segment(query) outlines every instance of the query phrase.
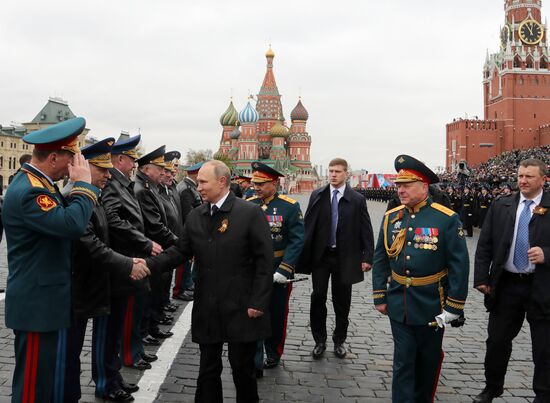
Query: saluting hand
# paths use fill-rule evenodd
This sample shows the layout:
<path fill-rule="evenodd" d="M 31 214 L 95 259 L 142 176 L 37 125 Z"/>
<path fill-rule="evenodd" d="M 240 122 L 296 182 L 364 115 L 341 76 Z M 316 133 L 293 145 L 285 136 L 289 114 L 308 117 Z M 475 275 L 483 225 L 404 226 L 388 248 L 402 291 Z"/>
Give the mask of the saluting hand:
<path fill-rule="evenodd" d="M 133 280 L 140 280 L 151 274 L 150 271 L 147 266 L 145 260 L 138 258 L 134 258 L 133 261 L 133 265 L 130 277 Z"/>
<path fill-rule="evenodd" d="M 252 308 L 248 308 L 247 312 L 249 318 L 256 318 L 260 317 L 264 314 L 263 312 Z"/>
<path fill-rule="evenodd" d="M 84 157 L 82 154 L 78 153 L 73 156 L 73 161 L 68 166 L 70 180 L 74 183 L 75 182 L 80 181 L 88 183 L 91 183 L 91 174 L 88 161 Z"/>

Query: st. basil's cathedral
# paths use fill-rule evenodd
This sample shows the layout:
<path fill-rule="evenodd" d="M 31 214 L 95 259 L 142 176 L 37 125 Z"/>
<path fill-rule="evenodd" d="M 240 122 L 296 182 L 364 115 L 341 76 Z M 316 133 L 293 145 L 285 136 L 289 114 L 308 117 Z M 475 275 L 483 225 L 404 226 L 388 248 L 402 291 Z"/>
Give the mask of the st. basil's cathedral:
<path fill-rule="evenodd" d="M 219 119 L 223 129 L 218 153 L 226 156 L 232 161 L 234 172 L 240 175 L 251 175 L 251 162 L 260 161 L 272 167 L 286 176 L 286 189 L 293 193 L 311 191 L 315 188 L 318 177 L 311 164 L 310 154 L 311 140 L 306 127 L 308 116 L 308 112 L 300 100 L 290 114 L 291 124 L 288 129 L 283 113 L 283 109 L 273 70 L 274 53 L 270 47 L 265 56 L 267 60 L 267 70 L 254 107 L 252 103 L 254 99 L 251 95 L 244 108 L 239 113 L 231 100 L 227 109 Z"/>

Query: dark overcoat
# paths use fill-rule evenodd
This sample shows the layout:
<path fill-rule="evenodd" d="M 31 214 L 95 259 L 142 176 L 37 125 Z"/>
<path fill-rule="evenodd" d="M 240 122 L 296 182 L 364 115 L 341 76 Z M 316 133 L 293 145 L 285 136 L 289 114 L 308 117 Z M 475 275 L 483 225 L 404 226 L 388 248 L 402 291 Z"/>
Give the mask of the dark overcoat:
<path fill-rule="evenodd" d="M 196 272 L 194 302 L 192 314 L 192 340 L 197 343 L 240 342 L 249 342 L 267 338 L 270 334 L 269 302 L 271 295 L 273 276 L 273 251 L 269 225 L 262 210 L 256 205 L 237 198 L 231 191 L 221 208 L 211 217 L 210 212 L 210 205 L 206 203 L 192 210 L 186 220 L 182 235 L 174 246 L 170 247 L 161 254 L 147 259 L 148 266 L 154 270 L 170 270 L 185 259 L 195 256 L 195 268 Z M 265 314 L 258 318 L 249 318 L 247 314 L 248 307 L 259 310 Z"/>
<path fill-rule="evenodd" d="M 474 287 L 481 285 L 491 285 L 491 294 L 485 296 L 485 305 L 488 310 L 492 309 L 499 297 L 499 281 L 511 248 L 517 211 L 520 195 L 516 194 L 500 198 L 493 202 L 488 210 L 478 243 L 475 258 Z M 536 207 L 529 224 L 529 243 L 531 247 L 537 246 L 542 248 L 546 262 L 536 265 L 527 311 L 528 319 L 550 319 L 550 293 L 547 288 L 550 283 L 550 196 L 549 192 L 544 192 L 540 205 Z"/>
<path fill-rule="evenodd" d="M 372 264 L 374 249 L 374 237 L 370 218 L 364 196 L 346 185 L 344 193 L 339 202 L 338 211 L 337 241 L 339 268 L 342 282 L 346 284 L 354 284 L 364 280 L 364 275 L 360 264 L 364 262 Z M 304 219 L 305 223 L 305 238 L 304 245 L 297 268 L 295 273 L 310 274 L 318 267 L 329 240 L 331 219 L 330 202 L 330 185 L 327 185 L 312 192 Z"/>

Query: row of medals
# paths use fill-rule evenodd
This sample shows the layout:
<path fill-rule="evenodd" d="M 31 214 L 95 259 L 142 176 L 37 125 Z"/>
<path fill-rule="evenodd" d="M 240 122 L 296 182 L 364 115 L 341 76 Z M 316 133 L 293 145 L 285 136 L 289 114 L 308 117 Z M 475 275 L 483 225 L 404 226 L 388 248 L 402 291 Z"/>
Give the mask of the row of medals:
<path fill-rule="evenodd" d="M 281 234 L 280 233 L 282 229 L 282 222 L 272 222 L 270 223 L 272 235 L 274 240 L 278 242 L 280 242 L 283 238 Z"/>
<path fill-rule="evenodd" d="M 417 249 L 434 250 L 434 251 L 438 249 L 437 244 L 439 239 L 435 236 L 432 237 L 423 235 L 415 235 L 413 239 L 415 242 L 413 247 Z"/>

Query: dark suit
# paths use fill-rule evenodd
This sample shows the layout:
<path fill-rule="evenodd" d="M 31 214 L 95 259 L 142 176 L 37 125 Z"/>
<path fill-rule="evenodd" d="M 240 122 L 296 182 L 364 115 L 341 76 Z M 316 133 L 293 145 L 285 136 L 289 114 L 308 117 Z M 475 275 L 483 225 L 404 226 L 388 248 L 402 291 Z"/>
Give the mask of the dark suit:
<path fill-rule="evenodd" d="M 192 314 L 192 340 L 201 346 L 200 370 L 197 383 L 196 402 L 221 402 L 223 398 L 220 375 L 222 370 L 221 353 L 224 341 L 229 343 L 229 360 L 233 370 L 233 377 L 237 390 L 237 402 L 258 401 L 256 381 L 254 374 L 254 355 L 257 341 L 269 337 L 270 333 L 269 303 L 271 296 L 273 276 L 273 252 L 270 231 L 265 215 L 258 206 L 237 198 L 231 191 L 217 213 L 210 215 L 210 205 L 206 204 L 194 209 L 188 216 L 181 236 L 175 246 L 171 247 L 158 256 L 146 259 L 151 270 L 165 270 L 173 267 L 185 258 L 195 257 L 196 276 L 195 297 Z M 263 316 L 254 319 L 247 316 L 247 308 L 253 308 L 264 312 Z"/>
<path fill-rule="evenodd" d="M 512 341 L 521 328 L 525 315 L 530 325 L 533 347 L 533 357 L 535 368 L 533 387 L 537 397 L 543 401 L 550 399 L 550 347 L 548 343 L 548 335 L 550 331 L 550 294 L 547 289 L 550 282 L 550 193 L 544 192 L 539 207 L 533 212 L 529 225 L 529 243 L 531 247 L 541 247 L 545 257 L 545 263 L 536 265 L 534 273 L 529 275 L 512 274 L 504 269 L 509 253 L 514 247 L 512 243 L 517 208 L 520 198 L 519 194 L 503 197 L 493 202 L 486 216 L 476 251 L 474 285 L 491 285 L 491 294 L 485 296 L 485 305 L 490 313 L 488 328 L 487 351 L 485 361 L 485 375 L 488 388 L 502 388 L 507 366 L 512 349 Z"/>
<path fill-rule="evenodd" d="M 296 271 L 297 273 L 312 274 L 313 290 L 311 297 L 311 324 L 313 336 L 316 342 L 326 342 L 326 301 L 329 279 L 332 274 L 332 290 L 333 304 L 336 316 L 336 327 L 333 334 L 333 342 L 338 343 L 343 343 L 347 336 L 348 318 L 351 301 L 351 294 L 352 284 L 364 281 L 364 274 L 361 268 L 363 262 L 372 263 L 374 248 L 373 231 L 364 196 L 355 191 L 347 184 L 338 206 L 338 223 L 336 235 L 337 247 L 335 251 L 329 251 L 328 244 L 331 227 L 331 218 L 330 185 L 326 185 L 311 194 L 305 217 L 305 238 L 304 245 Z"/>

